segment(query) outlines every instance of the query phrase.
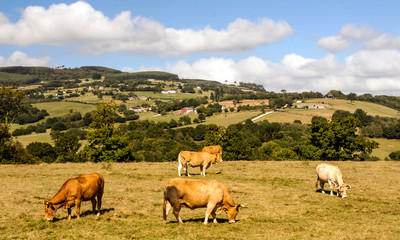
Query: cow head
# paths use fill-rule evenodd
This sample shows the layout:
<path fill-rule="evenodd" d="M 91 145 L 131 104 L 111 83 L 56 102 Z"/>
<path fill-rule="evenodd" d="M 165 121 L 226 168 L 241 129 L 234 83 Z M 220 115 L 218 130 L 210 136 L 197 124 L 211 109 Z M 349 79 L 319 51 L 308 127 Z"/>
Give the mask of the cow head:
<path fill-rule="evenodd" d="M 229 223 L 235 223 L 237 214 L 238 214 L 239 208 L 240 207 L 246 208 L 246 206 L 240 204 L 236 204 L 236 205 L 232 207 L 233 206 L 229 206 L 225 205 L 223 206 L 219 209 L 219 212 L 224 211 L 227 213 L 227 218 L 228 216 Z"/>
<path fill-rule="evenodd" d="M 53 204 L 53 203 L 48 201 L 44 201 L 45 215 L 45 219 L 49 221 L 52 221 L 56 213 L 57 209 Z"/>
<path fill-rule="evenodd" d="M 222 154 L 218 153 L 216 155 L 215 153 L 215 158 L 214 163 L 221 163 L 223 161 L 222 158 Z"/>
<path fill-rule="evenodd" d="M 338 187 L 337 190 L 340 196 L 342 196 L 342 198 L 346 198 L 347 197 L 346 190 L 351 188 L 351 186 L 347 184 L 344 183 Z"/>

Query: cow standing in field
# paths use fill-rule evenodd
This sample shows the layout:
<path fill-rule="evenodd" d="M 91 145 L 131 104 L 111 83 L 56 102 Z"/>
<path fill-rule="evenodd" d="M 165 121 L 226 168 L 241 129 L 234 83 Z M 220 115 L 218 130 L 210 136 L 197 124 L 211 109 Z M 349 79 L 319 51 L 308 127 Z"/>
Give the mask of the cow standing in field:
<path fill-rule="evenodd" d="M 179 215 L 182 207 L 185 206 L 191 209 L 202 208 L 206 208 L 204 224 L 208 224 L 208 219 L 210 215 L 213 217 L 213 222 L 217 224 L 216 214 L 225 211 L 228 217 L 229 223 L 234 223 L 240 207 L 246 207 L 240 204 L 236 204 L 233 200 L 226 186 L 223 184 L 215 180 L 209 181 L 184 179 L 180 178 L 174 178 L 167 181 L 164 190 L 163 215 L 163 223 L 166 223 L 167 216 L 170 210 L 173 209 L 173 213 L 179 223 L 183 223 Z"/>
<path fill-rule="evenodd" d="M 93 213 L 95 213 L 96 207 L 96 196 L 97 198 L 97 216 L 100 216 L 100 210 L 102 202 L 102 198 L 104 187 L 104 178 L 97 173 L 91 173 L 93 174 L 82 175 L 78 177 L 69 179 L 64 183 L 59 191 L 55 194 L 53 198 L 48 201 L 44 201 L 45 213 L 45 220 L 52 221 L 57 211 L 61 207 L 67 208 L 68 214 L 68 222 L 71 218 L 71 208 L 76 206 L 77 220 L 80 216 L 80 206 L 82 201 L 86 201 L 91 200 L 92 204 Z"/>
<path fill-rule="evenodd" d="M 213 154 L 206 152 L 197 152 L 185 151 L 181 151 L 178 156 L 178 175 L 181 176 L 181 171 L 182 167 L 184 167 L 186 171 L 186 176 L 190 176 L 189 172 L 188 171 L 188 166 L 195 167 L 200 167 L 201 175 L 205 176 L 205 172 L 207 168 L 208 168 L 213 164 L 214 164 L 218 162 L 222 162 L 222 158 L 221 155 L 217 154 Z"/>
<path fill-rule="evenodd" d="M 318 183 L 319 183 L 321 187 L 322 193 L 326 193 L 324 191 L 324 183 L 328 183 L 330 187 L 330 196 L 333 196 L 333 191 L 332 193 L 333 185 L 337 190 L 337 197 L 342 196 L 342 198 L 346 198 L 347 197 L 346 190 L 351 188 L 350 185 L 345 184 L 343 181 L 342 174 L 338 167 L 336 166 L 324 163 L 322 163 L 317 166 L 316 170 L 317 174 L 316 188 L 318 188 Z"/>

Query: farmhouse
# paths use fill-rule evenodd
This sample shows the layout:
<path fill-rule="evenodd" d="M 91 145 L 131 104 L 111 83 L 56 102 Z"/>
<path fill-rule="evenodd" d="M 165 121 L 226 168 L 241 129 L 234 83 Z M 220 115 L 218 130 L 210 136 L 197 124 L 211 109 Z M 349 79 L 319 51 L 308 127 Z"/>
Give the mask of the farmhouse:
<path fill-rule="evenodd" d="M 178 92 L 175 90 L 169 90 L 167 91 L 161 91 L 162 94 L 174 94 Z"/>
<path fill-rule="evenodd" d="M 196 112 L 198 111 L 194 108 L 184 107 L 186 108 L 181 109 L 181 114 L 198 113 Z"/>
<path fill-rule="evenodd" d="M 296 105 L 297 108 L 304 109 L 325 109 L 325 106 L 321 105 L 309 104 L 299 104 L 301 105 Z"/>
<path fill-rule="evenodd" d="M 146 111 L 147 110 L 141 107 L 130 107 L 129 110 L 131 110 L 137 113 L 142 113 Z"/>

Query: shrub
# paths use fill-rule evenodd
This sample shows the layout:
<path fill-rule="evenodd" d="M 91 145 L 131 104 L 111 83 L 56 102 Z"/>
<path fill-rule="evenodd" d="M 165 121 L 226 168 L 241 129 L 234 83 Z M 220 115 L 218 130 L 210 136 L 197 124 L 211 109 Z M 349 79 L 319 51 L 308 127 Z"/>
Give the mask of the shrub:
<path fill-rule="evenodd" d="M 389 154 L 390 159 L 394 161 L 399 161 L 400 159 L 400 151 L 395 151 L 397 152 L 393 152 Z"/>
<path fill-rule="evenodd" d="M 67 130 L 67 126 L 63 123 L 62 122 L 58 122 L 54 124 L 51 128 L 52 130 L 57 131 L 62 131 Z"/>
<path fill-rule="evenodd" d="M 29 153 L 33 156 L 40 158 L 42 161 L 50 163 L 50 162 L 54 162 L 57 157 L 57 154 L 54 149 L 49 143 L 37 142 L 32 142 L 34 143 L 30 143 L 26 148 L 28 152 Z"/>

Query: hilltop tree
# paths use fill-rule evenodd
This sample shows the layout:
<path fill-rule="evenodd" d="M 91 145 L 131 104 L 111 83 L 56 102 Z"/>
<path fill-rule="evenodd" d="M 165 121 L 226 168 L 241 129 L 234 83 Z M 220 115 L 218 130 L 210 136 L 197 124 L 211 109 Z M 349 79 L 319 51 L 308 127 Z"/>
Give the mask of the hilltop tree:
<path fill-rule="evenodd" d="M 357 99 L 357 94 L 355 93 L 349 93 L 346 97 L 348 101 L 349 99 L 352 104 L 353 102 L 353 101 Z"/>

